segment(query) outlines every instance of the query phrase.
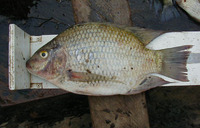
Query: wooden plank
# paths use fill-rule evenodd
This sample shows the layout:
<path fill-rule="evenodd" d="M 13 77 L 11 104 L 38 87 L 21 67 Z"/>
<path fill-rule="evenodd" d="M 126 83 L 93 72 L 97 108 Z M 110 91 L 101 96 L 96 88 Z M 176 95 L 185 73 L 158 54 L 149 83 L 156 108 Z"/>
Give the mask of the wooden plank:
<path fill-rule="evenodd" d="M 21 85 L 20 88 L 16 88 L 17 89 L 25 89 L 29 88 L 30 79 L 30 75 L 26 69 L 26 68 L 25 64 L 29 57 L 29 49 L 30 45 L 29 41 L 30 39 L 30 35 L 23 31 L 19 28 L 14 25 L 10 25 L 9 28 L 9 77 L 9 87 L 12 91 L 14 88 L 15 90 L 15 85 Z M 19 42 L 20 43 L 15 43 L 15 42 Z"/>
<path fill-rule="evenodd" d="M 120 128 L 149 128 L 149 123 L 147 110 L 146 106 L 145 93 L 141 93 L 141 94 L 126 96 L 119 96 L 93 97 L 89 97 L 90 108 L 91 116 L 93 123 L 93 127 L 96 128 L 115 128 L 113 127 Z"/>
<path fill-rule="evenodd" d="M 126 96 L 112 96 L 98 97 L 94 97 L 90 96 L 89 98 L 90 108 L 93 125 L 94 128 L 149 128 L 149 123 L 147 110 L 146 105 L 145 95 L 146 94 L 142 93 L 141 94 Z M 130 17 L 130 11 L 128 3 L 128 1 L 124 0 L 95 0 L 91 1 L 87 0 L 72 0 L 72 2 L 74 10 L 75 19 L 76 23 L 88 22 L 95 21 L 113 22 L 119 24 L 123 24 L 131 26 L 132 24 Z"/>

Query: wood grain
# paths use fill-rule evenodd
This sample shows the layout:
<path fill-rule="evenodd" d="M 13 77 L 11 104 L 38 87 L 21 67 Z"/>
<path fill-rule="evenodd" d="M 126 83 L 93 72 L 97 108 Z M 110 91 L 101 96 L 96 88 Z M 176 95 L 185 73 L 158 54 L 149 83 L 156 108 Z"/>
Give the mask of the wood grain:
<path fill-rule="evenodd" d="M 149 122 L 147 110 L 146 106 L 145 93 L 140 94 L 127 96 L 112 96 L 98 97 L 94 97 L 90 96 L 89 98 L 90 110 L 93 124 L 93 128 L 149 128 Z M 124 0 L 72 0 L 74 11 L 74 15 L 76 23 L 91 22 L 111 22 L 119 24 L 122 24 L 130 26 L 132 25 L 130 9 L 128 3 L 128 1 Z"/>

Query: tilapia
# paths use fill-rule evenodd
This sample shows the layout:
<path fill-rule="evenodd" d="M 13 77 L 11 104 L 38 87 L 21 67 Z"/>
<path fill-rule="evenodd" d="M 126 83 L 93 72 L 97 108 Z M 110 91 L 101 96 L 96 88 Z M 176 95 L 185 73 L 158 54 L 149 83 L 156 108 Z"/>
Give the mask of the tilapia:
<path fill-rule="evenodd" d="M 186 50 L 192 47 L 190 45 L 154 51 L 146 48 L 145 45 L 146 44 L 162 33 L 144 29 L 138 28 L 121 26 L 107 23 L 87 23 L 83 24 L 75 25 L 60 34 L 41 48 L 27 61 L 26 66 L 29 72 L 50 82 L 62 89 L 74 93 L 86 95 L 118 95 L 116 94 L 126 95 L 139 93 L 149 89 L 169 83 L 169 82 L 159 77 L 151 74 L 160 74 L 182 81 L 188 81 L 187 76 L 186 62 L 190 52 Z"/>
<path fill-rule="evenodd" d="M 193 18 L 197 21 L 200 22 L 200 0 L 176 0 L 177 4 L 183 9 Z"/>

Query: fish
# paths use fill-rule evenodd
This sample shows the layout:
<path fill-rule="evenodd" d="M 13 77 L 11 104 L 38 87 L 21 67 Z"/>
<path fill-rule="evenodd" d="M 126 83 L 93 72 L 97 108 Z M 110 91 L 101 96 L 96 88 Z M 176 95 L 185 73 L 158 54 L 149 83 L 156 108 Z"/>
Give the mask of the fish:
<path fill-rule="evenodd" d="M 188 81 L 186 63 L 190 53 L 189 49 L 193 46 L 188 45 L 159 50 L 151 50 L 146 48 L 146 45 L 164 32 L 160 31 L 156 31 L 142 28 L 130 27 L 108 23 L 97 23 L 93 22 L 89 23 L 78 24 L 71 27 L 64 31 L 34 53 L 34 54 L 26 63 L 26 68 L 30 73 L 48 81 L 62 89 L 76 94 L 97 96 L 114 95 L 130 95 L 140 93 L 159 86 L 170 83 L 162 78 L 153 74 L 159 74 L 181 81 Z"/>
<path fill-rule="evenodd" d="M 200 0 L 176 0 L 176 3 L 184 10 L 195 20 L 198 22 L 200 22 Z"/>
<path fill-rule="evenodd" d="M 152 10 L 152 8 L 154 9 L 157 16 L 159 16 L 160 20 L 160 21 L 165 22 L 173 19 L 176 18 L 180 17 L 180 14 L 178 8 L 177 10 L 177 5 L 175 4 L 175 0 L 149 0 L 150 6 Z"/>

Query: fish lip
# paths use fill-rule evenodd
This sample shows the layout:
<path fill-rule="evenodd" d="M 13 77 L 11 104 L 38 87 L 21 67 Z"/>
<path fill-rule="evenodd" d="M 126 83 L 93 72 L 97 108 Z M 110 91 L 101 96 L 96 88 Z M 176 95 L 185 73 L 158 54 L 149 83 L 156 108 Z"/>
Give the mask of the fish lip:
<path fill-rule="evenodd" d="M 27 70 L 30 74 L 34 74 L 34 76 L 36 72 L 33 71 L 32 68 L 29 63 L 26 63 L 26 68 Z"/>
<path fill-rule="evenodd" d="M 32 68 L 29 62 L 29 59 L 26 63 L 26 68 L 30 73 Z"/>

